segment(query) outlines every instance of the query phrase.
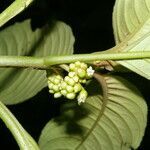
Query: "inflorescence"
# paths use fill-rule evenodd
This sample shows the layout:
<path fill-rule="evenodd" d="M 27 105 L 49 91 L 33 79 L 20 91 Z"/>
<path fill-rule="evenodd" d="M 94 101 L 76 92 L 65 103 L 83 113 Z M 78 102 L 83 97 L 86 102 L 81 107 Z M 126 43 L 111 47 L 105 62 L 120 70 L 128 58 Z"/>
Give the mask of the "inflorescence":
<path fill-rule="evenodd" d="M 92 67 L 90 65 L 88 68 L 88 65 L 82 62 L 76 61 L 78 62 L 72 63 L 69 66 L 69 71 L 67 76 L 63 77 L 61 75 L 57 74 L 52 74 L 48 76 L 48 82 L 49 92 L 53 94 L 54 94 L 54 98 L 58 98 L 62 96 L 66 97 L 68 99 L 73 99 L 77 98 L 78 104 L 84 103 L 88 95 L 87 91 L 86 91 L 82 85 L 86 83 L 88 79 L 90 79 L 93 77 L 94 71 Z"/>

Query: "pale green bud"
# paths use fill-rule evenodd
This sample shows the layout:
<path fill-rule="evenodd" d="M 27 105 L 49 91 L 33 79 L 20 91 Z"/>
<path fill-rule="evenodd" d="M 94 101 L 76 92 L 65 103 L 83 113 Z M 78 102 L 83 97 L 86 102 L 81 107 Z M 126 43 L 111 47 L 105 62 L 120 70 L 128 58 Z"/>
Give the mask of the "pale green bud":
<path fill-rule="evenodd" d="M 63 81 L 62 81 L 60 86 L 62 90 L 63 89 L 66 89 L 67 83 Z"/>
<path fill-rule="evenodd" d="M 63 95 L 59 92 L 58 92 L 54 94 L 54 98 L 59 98 Z"/>
<path fill-rule="evenodd" d="M 66 88 L 66 90 L 70 93 L 74 91 L 74 88 L 73 87 L 68 85 Z"/>
<path fill-rule="evenodd" d="M 59 86 L 57 85 L 53 85 L 52 90 L 53 88 L 54 92 L 58 92 L 59 90 Z"/>
<path fill-rule="evenodd" d="M 79 78 L 76 74 L 73 78 L 74 81 L 77 82 L 79 81 Z"/>
<path fill-rule="evenodd" d="M 77 93 L 80 91 L 81 91 L 82 87 L 83 86 L 79 83 L 75 84 L 74 88 L 74 92 Z"/>
<path fill-rule="evenodd" d="M 88 68 L 87 64 L 83 63 L 81 63 L 80 67 L 85 70 Z"/>
<path fill-rule="evenodd" d="M 49 93 L 53 94 L 54 92 L 54 90 L 49 90 Z"/>
<path fill-rule="evenodd" d="M 53 82 L 53 81 L 55 77 L 55 75 L 50 75 L 48 78 L 49 81 Z"/>
<path fill-rule="evenodd" d="M 56 75 L 56 77 L 58 80 L 62 80 L 63 79 L 62 76 L 58 75 Z"/>
<path fill-rule="evenodd" d="M 66 82 L 71 86 L 73 86 L 75 83 L 75 81 L 71 78 Z"/>
<path fill-rule="evenodd" d="M 85 84 L 86 83 L 86 79 L 80 79 L 79 82 Z"/>
<path fill-rule="evenodd" d="M 64 79 L 65 82 L 68 82 L 70 79 L 69 75 L 68 77 L 67 75 Z"/>
<path fill-rule="evenodd" d="M 64 96 L 66 96 L 67 92 L 66 90 L 61 90 L 61 94 Z"/>
<path fill-rule="evenodd" d="M 74 63 L 71 63 L 69 66 L 70 71 L 74 71 L 76 67 Z"/>
<path fill-rule="evenodd" d="M 81 65 L 81 63 L 82 62 L 79 61 L 75 62 L 75 66 L 78 67 L 82 66 Z"/>
<path fill-rule="evenodd" d="M 48 85 L 49 89 L 52 89 L 54 85 L 53 83 L 49 82 L 48 81 Z"/>
<path fill-rule="evenodd" d="M 55 84 L 59 84 L 60 82 L 60 80 L 56 78 L 55 78 L 53 82 Z"/>
<path fill-rule="evenodd" d="M 87 98 L 88 94 L 86 90 L 83 89 L 83 91 L 82 89 L 77 98 L 79 106 L 82 102 L 83 104 Z"/>
<path fill-rule="evenodd" d="M 86 76 L 86 71 L 83 69 L 79 68 L 77 71 L 77 75 L 81 78 L 85 78 Z"/>
<path fill-rule="evenodd" d="M 76 95 L 74 94 L 76 93 L 68 93 L 66 96 L 66 98 L 70 99 L 74 99 Z"/>
<path fill-rule="evenodd" d="M 68 76 L 72 78 L 75 76 L 75 72 L 69 72 Z"/>

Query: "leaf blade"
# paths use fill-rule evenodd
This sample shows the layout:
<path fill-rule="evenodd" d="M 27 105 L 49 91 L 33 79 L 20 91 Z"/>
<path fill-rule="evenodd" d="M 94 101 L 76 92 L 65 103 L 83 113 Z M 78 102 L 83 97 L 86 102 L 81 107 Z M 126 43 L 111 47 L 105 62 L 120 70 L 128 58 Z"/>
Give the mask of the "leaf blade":
<path fill-rule="evenodd" d="M 30 24 L 30 20 L 26 20 L 25 22 L 19 23 L 7 28 L 0 33 L 0 42 L 1 40 L 0 49 L 0 55 L 15 55 L 38 56 L 57 55 L 72 54 L 73 50 L 74 38 L 70 27 L 62 22 L 58 22 L 54 23 L 53 27 L 49 28 L 51 27 L 48 25 L 40 29 L 35 30 L 37 31 L 32 31 Z M 2 102 L 6 104 L 14 104 L 22 102 L 28 99 L 36 94 L 42 89 L 46 86 L 47 86 L 46 73 L 45 71 L 29 69 L 23 69 L 17 70 L 19 69 L 6 68 L 8 69 L 0 69 L 0 97 Z M 13 96 L 13 101 L 12 99 Z"/>
<path fill-rule="evenodd" d="M 133 0 L 135 1 L 127 0 L 126 1 L 120 0 L 116 0 L 114 7 L 113 16 L 113 23 L 114 33 L 116 41 L 116 43 L 120 43 L 121 42 L 129 35 L 133 33 L 135 33 L 145 27 L 144 27 L 147 22 L 149 22 L 150 16 L 150 1 L 148 0 Z M 145 32 L 146 34 L 146 31 Z"/>
<path fill-rule="evenodd" d="M 91 96 L 87 101 L 85 105 L 80 108 L 76 106 L 74 108 L 71 104 L 71 109 L 75 110 L 72 114 L 70 109 L 65 108 L 66 112 L 64 114 L 64 118 L 58 122 L 55 120 L 50 121 L 45 127 L 41 134 L 39 142 L 40 148 L 44 150 L 48 150 L 49 148 L 54 149 L 70 149 L 74 150 L 76 149 L 97 150 L 97 148 L 101 149 L 101 150 L 105 149 L 110 150 L 119 150 L 123 148 L 126 149 L 130 149 L 131 147 L 136 148 L 138 147 L 142 139 L 144 132 L 146 124 L 147 112 L 147 107 L 144 101 L 138 91 L 130 83 L 120 77 L 110 76 L 105 77 L 108 88 L 108 101 L 104 112 L 100 120 L 98 119 L 102 106 L 103 101 L 100 95 L 95 96 Z M 73 115 L 75 115 L 74 119 L 69 117 Z M 79 134 L 75 132 L 79 129 Z M 69 130 L 69 128 L 72 128 L 72 132 Z M 71 121 L 67 125 L 67 121 Z M 71 127 L 76 126 L 75 129 Z M 96 126 L 94 125 L 96 122 Z"/>
<path fill-rule="evenodd" d="M 136 51 L 148 51 L 150 50 L 149 46 L 150 38 L 149 40 L 150 32 L 150 1 L 148 0 L 137 0 L 131 1 L 129 0 L 125 1 L 121 0 L 117 0 L 114 7 L 113 18 L 113 22 L 114 34 L 116 42 L 117 43 L 121 43 L 125 42 L 126 46 L 121 50 L 119 50 L 123 52 Z M 150 79 L 150 60 L 148 59 L 142 59 L 138 60 L 128 60 L 118 61 L 116 62 L 131 70 L 144 77 L 148 79 Z"/>

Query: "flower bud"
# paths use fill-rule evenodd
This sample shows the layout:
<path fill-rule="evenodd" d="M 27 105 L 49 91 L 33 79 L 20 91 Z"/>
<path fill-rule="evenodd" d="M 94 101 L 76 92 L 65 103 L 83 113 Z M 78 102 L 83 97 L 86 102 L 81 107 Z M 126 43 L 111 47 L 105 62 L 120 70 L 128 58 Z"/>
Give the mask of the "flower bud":
<path fill-rule="evenodd" d="M 56 78 L 59 80 L 63 80 L 62 76 L 58 75 L 56 75 Z"/>
<path fill-rule="evenodd" d="M 54 92 L 58 92 L 59 90 L 59 86 L 57 85 L 53 85 L 52 90 L 53 88 Z"/>
<path fill-rule="evenodd" d="M 54 98 L 59 98 L 63 95 L 59 92 L 58 92 L 54 94 Z"/>
<path fill-rule="evenodd" d="M 80 91 L 81 91 L 82 87 L 80 83 L 76 83 L 78 84 L 75 84 L 74 88 L 74 92 L 77 93 Z"/>
<path fill-rule="evenodd" d="M 62 81 L 60 85 L 60 89 L 66 89 L 67 83 L 63 81 Z"/>
<path fill-rule="evenodd" d="M 48 85 L 49 89 L 52 89 L 54 84 L 50 82 L 48 82 Z"/>
<path fill-rule="evenodd" d="M 66 98 L 70 99 L 74 99 L 76 95 L 74 94 L 76 93 L 68 93 L 66 96 Z"/>
<path fill-rule="evenodd" d="M 55 84 L 59 84 L 60 82 L 60 80 L 56 78 L 54 78 L 53 83 Z"/>
<path fill-rule="evenodd" d="M 81 62 L 80 61 L 76 61 L 75 64 L 76 67 L 80 67 L 81 66 Z"/>
<path fill-rule="evenodd" d="M 67 94 L 67 91 L 65 90 L 61 90 L 61 94 L 64 96 L 68 95 Z"/>
<path fill-rule="evenodd" d="M 74 63 L 71 63 L 69 66 L 70 71 L 75 71 L 75 69 L 76 67 Z"/>
<path fill-rule="evenodd" d="M 81 63 L 80 67 L 85 70 L 88 68 L 87 64 L 83 63 Z"/>
<path fill-rule="evenodd" d="M 73 78 L 73 80 L 77 83 L 79 80 L 79 78 L 76 74 Z"/>
<path fill-rule="evenodd" d="M 75 76 L 75 72 L 69 72 L 68 75 L 69 77 L 73 78 Z"/>
<path fill-rule="evenodd" d="M 74 86 L 75 85 L 75 81 L 71 78 L 70 79 L 67 83 L 69 84 L 67 85 Z"/>
<path fill-rule="evenodd" d="M 68 76 L 67 75 L 64 79 L 65 82 L 67 83 L 69 81 L 70 77 Z"/>
<path fill-rule="evenodd" d="M 53 94 L 54 92 L 54 90 L 49 90 L 49 93 Z"/>
<path fill-rule="evenodd" d="M 85 84 L 86 83 L 86 79 L 80 79 L 79 82 Z"/>
<path fill-rule="evenodd" d="M 86 71 L 83 69 L 79 68 L 77 71 L 77 75 L 81 78 L 84 78 L 86 75 Z"/>
<path fill-rule="evenodd" d="M 66 90 L 70 93 L 74 91 L 74 88 L 71 86 L 69 84 L 66 88 Z"/>

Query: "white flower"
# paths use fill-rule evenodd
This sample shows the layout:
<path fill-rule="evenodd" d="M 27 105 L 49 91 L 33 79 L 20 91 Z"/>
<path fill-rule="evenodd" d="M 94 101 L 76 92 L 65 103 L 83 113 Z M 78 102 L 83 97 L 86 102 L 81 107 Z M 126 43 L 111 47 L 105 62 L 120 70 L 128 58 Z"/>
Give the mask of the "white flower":
<path fill-rule="evenodd" d="M 79 93 L 79 94 L 77 98 L 78 104 L 81 105 L 79 104 L 84 103 L 87 98 L 88 94 L 87 91 L 83 90 Z"/>
<path fill-rule="evenodd" d="M 90 66 L 91 67 L 87 68 L 87 75 L 91 77 L 92 75 L 93 77 L 93 75 L 95 71 L 96 70 L 92 70 L 94 69 Z"/>
<path fill-rule="evenodd" d="M 85 102 L 86 98 L 85 96 L 82 96 L 76 100 L 78 100 L 78 105 L 80 105 L 80 104 Z"/>

